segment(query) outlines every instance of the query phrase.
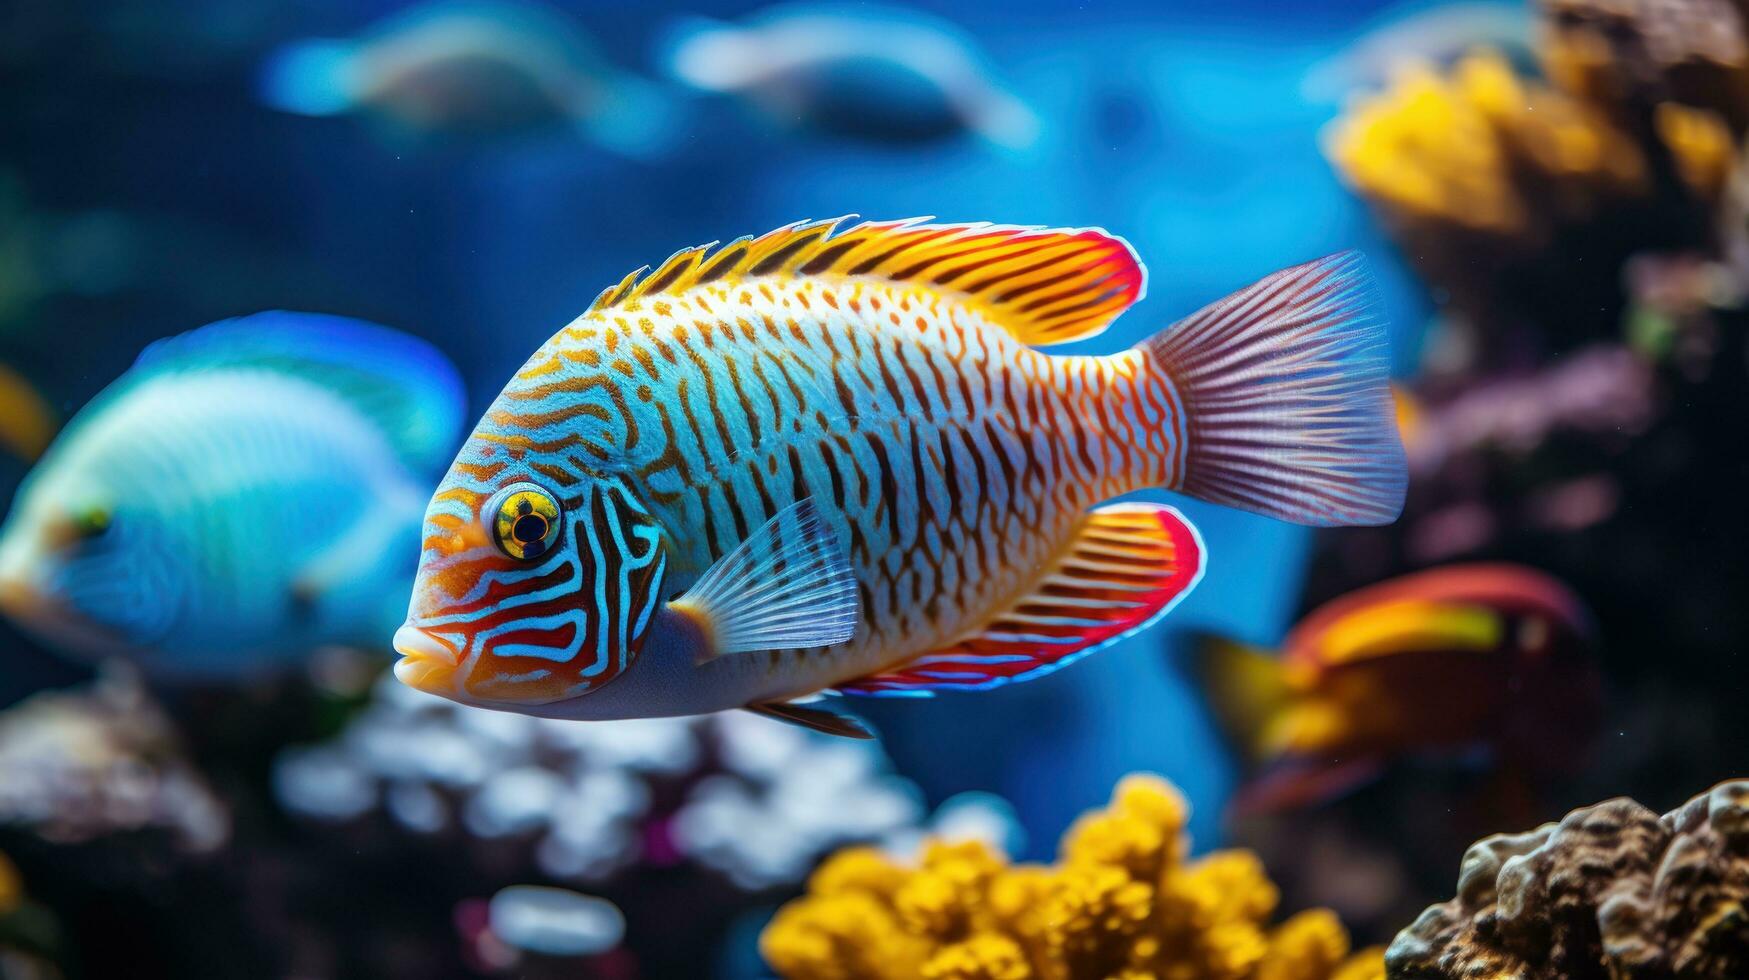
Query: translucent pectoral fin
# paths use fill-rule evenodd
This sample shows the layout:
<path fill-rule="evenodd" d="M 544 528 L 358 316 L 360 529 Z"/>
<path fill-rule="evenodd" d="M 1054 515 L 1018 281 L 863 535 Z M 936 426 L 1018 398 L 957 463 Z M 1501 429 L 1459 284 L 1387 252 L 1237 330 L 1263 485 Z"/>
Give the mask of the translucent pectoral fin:
<path fill-rule="evenodd" d="M 764 717 L 835 736 L 859 739 L 872 739 L 877 736 L 864 722 L 853 716 L 791 702 L 774 702 L 748 705 L 745 710 Z"/>
<path fill-rule="evenodd" d="M 810 498 L 787 507 L 710 568 L 672 607 L 691 616 L 703 629 L 707 640 L 698 658 L 701 663 L 725 654 L 832 646 L 854 638 L 859 622 L 856 580 L 846 553 Z"/>

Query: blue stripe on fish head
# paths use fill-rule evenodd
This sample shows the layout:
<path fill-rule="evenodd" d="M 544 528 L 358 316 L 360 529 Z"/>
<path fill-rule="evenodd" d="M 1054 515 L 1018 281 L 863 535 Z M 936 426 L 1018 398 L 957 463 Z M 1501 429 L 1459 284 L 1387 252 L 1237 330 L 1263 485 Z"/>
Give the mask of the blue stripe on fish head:
<path fill-rule="evenodd" d="M 408 626 L 422 638 L 418 651 L 400 643 L 403 654 L 419 666 L 398 673 L 416 687 L 466 701 L 501 704 L 537 704 L 569 699 L 596 690 L 624 672 L 635 657 L 662 596 L 667 560 L 662 526 L 624 482 L 561 454 L 509 449 L 476 433 L 436 492 L 427 513 L 420 566 L 409 611 Z"/>

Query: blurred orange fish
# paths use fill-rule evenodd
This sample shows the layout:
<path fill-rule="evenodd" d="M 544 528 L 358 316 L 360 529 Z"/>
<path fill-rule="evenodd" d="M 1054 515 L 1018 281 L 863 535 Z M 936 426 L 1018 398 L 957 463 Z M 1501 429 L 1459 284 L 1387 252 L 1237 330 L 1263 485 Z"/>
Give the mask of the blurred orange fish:
<path fill-rule="evenodd" d="M 1411 574 L 1348 594 L 1316 609 L 1289 633 L 1280 656 L 1224 640 L 1205 639 L 1198 653 L 1203 680 L 1221 722 L 1258 765 L 1257 773 L 1235 798 L 1234 810 L 1243 813 L 1293 809 L 1338 797 L 1378 775 L 1393 761 L 1415 756 L 1483 757 L 1537 776 L 1574 769 L 1595 728 L 1601 705 L 1601 682 L 1591 655 L 1593 631 L 1588 611 L 1566 587 L 1541 572 L 1508 564 L 1462 564 Z"/>
<path fill-rule="evenodd" d="M 26 378 L 4 365 L 0 365 L 0 449 L 24 462 L 34 461 L 48 445 L 58 427 L 57 415 Z"/>

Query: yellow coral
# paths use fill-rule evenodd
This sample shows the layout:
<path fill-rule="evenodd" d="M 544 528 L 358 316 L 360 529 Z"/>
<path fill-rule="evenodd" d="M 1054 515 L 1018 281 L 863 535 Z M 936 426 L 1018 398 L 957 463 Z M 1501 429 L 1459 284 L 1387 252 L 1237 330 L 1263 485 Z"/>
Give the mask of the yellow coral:
<path fill-rule="evenodd" d="M 1384 947 L 1375 945 L 1350 956 L 1346 962 L 1331 974 L 1329 980 L 1386 980 L 1386 972 L 1384 958 Z"/>
<path fill-rule="evenodd" d="M 1320 980 L 1331 975 L 1342 963 L 1349 950 L 1349 936 L 1337 917 L 1327 910 L 1315 909 L 1295 915 L 1273 931 L 1269 937 L 1268 948 L 1254 976 L 1254 980 Z"/>
<path fill-rule="evenodd" d="M 1533 215 L 1549 204 L 1539 191 L 1542 182 L 1561 182 L 1565 209 L 1595 207 L 1597 200 L 1645 192 L 1647 167 L 1640 150 L 1601 113 L 1556 90 L 1519 80 L 1501 55 L 1485 51 L 1463 58 L 1446 78 L 1426 69 L 1408 72 L 1384 93 L 1360 103 L 1333 124 L 1326 137 L 1326 153 L 1356 190 L 1401 217 L 1441 222 L 1494 235 L 1519 235 L 1536 231 Z"/>
<path fill-rule="evenodd" d="M 860 891 L 826 896 L 815 902 L 793 903 L 780 910 L 762 937 L 761 951 L 772 967 L 784 976 L 814 978 L 818 980 L 908 980 L 917 976 L 932 945 L 905 930 L 891 909 L 874 896 Z"/>
<path fill-rule="evenodd" d="M 813 887 L 823 893 L 836 894 L 862 890 L 878 897 L 889 897 L 903 885 L 908 877 L 907 873 L 893 864 L 882 851 L 871 847 L 850 847 L 838 852 L 821 865 L 813 877 Z"/>
<path fill-rule="evenodd" d="M 1326 132 L 1326 152 L 1342 174 L 1361 192 L 1385 205 L 1412 213 L 1433 215 L 1483 230 L 1510 232 L 1522 226 L 1524 206 L 1507 179 L 1508 160 L 1485 115 L 1460 97 L 1454 87 L 1425 68 L 1406 72 L 1390 90 L 1359 104 Z"/>
<path fill-rule="evenodd" d="M 1057 967 L 1050 972 L 1057 977 L 1102 976 L 1125 964 L 1133 941 L 1148 926 L 1154 891 L 1147 883 L 1134 880 L 1120 867 L 1083 865 L 1063 867 L 1041 906 L 1043 955 Z"/>
<path fill-rule="evenodd" d="M 985 933 L 975 935 L 965 941 L 941 948 L 924 964 L 921 975 L 927 980 L 1031 980 L 1035 975 L 1025 953 L 1017 942 L 1001 934 Z"/>
<path fill-rule="evenodd" d="M 893 895 L 893 904 L 901 919 L 914 931 L 942 941 L 952 941 L 972 929 L 974 911 L 982 909 L 982 898 L 990 880 L 1004 868 L 1001 856 L 978 841 L 953 844 L 933 842 L 926 849 L 921 868 L 904 882 Z"/>
<path fill-rule="evenodd" d="M 1734 140 L 1725 120 L 1716 113 L 1668 102 L 1655 108 L 1654 123 L 1660 140 L 1669 147 L 1682 179 L 1695 193 L 1708 200 L 1720 200 L 1731 177 L 1735 159 Z"/>
<path fill-rule="evenodd" d="M 1172 786 L 1156 777 L 1132 776 L 1118 785 L 1108 809 L 1084 816 L 1064 837 L 1057 866 L 1010 865 L 997 853 L 978 844 L 931 844 L 914 868 L 866 848 L 851 848 L 828 860 L 810 880 L 808 894 L 781 909 L 762 937 L 762 952 L 778 974 L 796 980 L 887 980 L 899 977 L 958 980 L 1380 980 L 1383 956 L 1377 949 L 1350 956 L 1348 936 L 1333 914 L 1320 910 L 1302 913 L 1270 929 L 1279 894 L 1254 855 L 1241 851 L 1218 852 L 1186 865 L 1188 805 Z"/>

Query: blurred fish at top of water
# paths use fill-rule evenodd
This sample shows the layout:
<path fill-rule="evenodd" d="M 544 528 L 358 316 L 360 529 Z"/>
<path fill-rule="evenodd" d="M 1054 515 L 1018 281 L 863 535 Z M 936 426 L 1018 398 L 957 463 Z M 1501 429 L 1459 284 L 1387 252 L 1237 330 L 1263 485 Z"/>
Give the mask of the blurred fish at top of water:
<path fill-rule="evenodd" d="M 243 674 L 327 643 L 383 647 L 400 617 L 428 487 L 426 476 L 448 456 L 461 424 L 463 403 L 459 376 L 438 352 L 421 341 L 380 327 L 331 316 L 275 312 L 222 322 L 150 345 L 134 365 L 79 412 L 29 475 L 0 533 L 0 611 L 64 651 L 83 656 L 123 655 L 164 676 L 211 677 Z"/>
<path fill-rule="evenodd" d="M 841 735 L 868 735 L 859 724 L 804 702 L 825 691 L 892 697 L 985 690 L 1051 673 L 1157 621 L 1199 582 L 1207 560 L 1197 531 L 1170 506 L 1113 499 L 1152 486 L 1310 526 L 1390 523 L 1401 510 L 1406 478 L 1386 385 L 1387 339 L 1360 256 L 1346 252 L 1277 272 L 1128 348 L 1105 355 L 1048 355 L 1037 348 L 1094 337 L 1144 294 L 1145 270 L 1127 243 L 1100 230 L 913 221 L 801 222 L 723 245 L 683 249 L 658 268 L 630 273 L 532 355 L 493 402 L 432 497 L 407 623 L 394 638 L 404 683 L 465 703 L 547 717 L 620 720 L 742 708 Z"/>
<path fill-rule="evenodd" d="M 1356 591 L 1318 607 L 1288 634 L 1279 657 L 1223 640 L 1206 640 L 1199 653 L 1204 680 L 1221 721 L 1261 766 L 1260 774 L 1239 793 L 1234 806 L 1241 811 L 1287 809 L 1333 798 L 1379 774 L 1389 762 L 1419 755 L 1474 756 L 1479 749 L 1495 764 L 1542 776 L 1572 770 L 1594 731 L 1600 708 L 1600 680 L 1592 654 L 1593 627 L 1588 612 L 1565 586 L 1539 571 L 1509 564 L 1461 564 L 1415 573 Z"/>
<path fill-rule="evenodd" d="M 675 106 L 653 84 L 607 64 L 590 40 L 566 14 L 545 6 L 501 0 L 440 0 L 419 5 L 380 22 L 355 39 L 312 39 L 294 43 L 273 56 L 262 71 L 263 100 L 284 111 L 317 116 L 365 112 L 407 133 L 464 136 L 508 136 L 573 126 L 600 145 L 635 158 L 661 152 L 674 138 Z"/>
<path fill-rule="evenodd" d="M 771 8 L 740 26 L 697 20 L 674 27 L 666 60 L 671 75 L 698 90 L 743 96 L 780 122 L 824 132 L 894 143 L 923 142 L 970 131 L 1003 146 L 1024 147 L 1037 137 L 1038 119 L 1024 103 L 995 84 L 970 39 L 951 25 L 904 10 L 875 6 L 799 5 Z"/>
<path fill-rule="evenodd" d="M 1529 3 L 1466 2 L 1429 4 L 1419 1 L 1386 10 L 1368 30 L 1341 51 L 1312 65 L 1302 80 L 1301 93 L 1309 102 L 1337 104 L 1354 92 L 1383 88 L 1401 70 L 1414 64 L 1441 66 L 1456 62 L 1463 55 L 1481 47 L 1497 51 L 1517 65 L 1535 66 L 1533 16 Z"/>

